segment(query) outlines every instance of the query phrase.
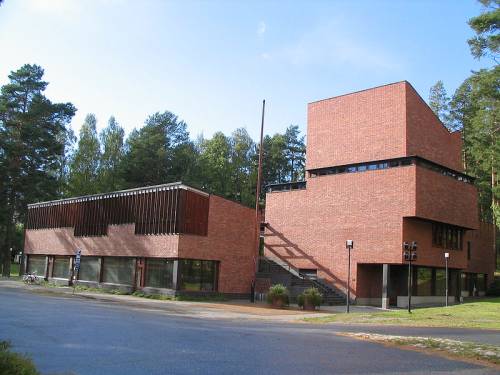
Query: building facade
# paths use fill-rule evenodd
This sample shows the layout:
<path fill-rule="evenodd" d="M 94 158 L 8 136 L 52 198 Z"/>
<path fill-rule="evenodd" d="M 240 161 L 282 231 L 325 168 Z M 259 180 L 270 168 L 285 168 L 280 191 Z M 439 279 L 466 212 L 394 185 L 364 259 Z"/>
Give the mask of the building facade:
<path fill-rule="evenodd" d="M 29 205 L 25 237 L 26 269 L 57 283 L 67 283 L 72 279 L 76 250 L 81 250 L 81 265 L 77 277 L 78 283 L 107 288 L 169 294 L 188 293 L 203 294 L 222 293 L 234 296 L 248 296 L 255 271 L 255 215 L 253 210 L 234 202 L 193 188 L 180 183 L 175 183 L 90 196 L 73 198 Z"/>
<path fill-rule="evenodd" d="M 443 301 L 445 290 L 445 252 L 449 253 L 449 279 L 450 301 L 466 296 L 483 294 L 488 283 L 493 280 L 495 265 L 494 226 L 479 221 L 477 194 L 472 178 L 463 172 L 460 132 L 450 133 L 407 81 L 392 84 L 315 102 L 308 104 L 306 180 L 269 186 L 266 198 L 266 222 L 264 256 L 288 265 L 300 274 L 315 277 L 345 293 L 347 286 L 348 254 L 345 243 L 349 238 L 355 242 L 351 255 L 351 294 L 358 303 L 387 306 L 391 305 L 406 306 L 408 267 L 403 257 L 402 242 L 418 242 L 417 257 L 412 275 L 412 291 L 415 303 L 428 303 Z"/>

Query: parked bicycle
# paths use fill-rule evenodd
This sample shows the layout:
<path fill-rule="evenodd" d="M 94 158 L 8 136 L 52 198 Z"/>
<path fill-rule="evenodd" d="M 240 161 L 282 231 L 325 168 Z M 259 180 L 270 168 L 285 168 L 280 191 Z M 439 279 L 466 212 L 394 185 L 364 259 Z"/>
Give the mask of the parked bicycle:
<path fill-rule="evenodd" d="M 40 283 L 40 277 L 36 275 L 36 272 L 32 272 L 34 273 L 28 273 L 23 276 L 23 280 L 25 284 L 30 285 L 35 284 L 39 285 Z"/>

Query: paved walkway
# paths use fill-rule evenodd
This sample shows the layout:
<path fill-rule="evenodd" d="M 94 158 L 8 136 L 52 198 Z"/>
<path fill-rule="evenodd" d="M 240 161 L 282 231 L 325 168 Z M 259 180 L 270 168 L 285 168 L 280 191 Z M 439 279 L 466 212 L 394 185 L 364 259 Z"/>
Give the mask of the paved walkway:
<path fill-rule="evenodd" d="M 33 293 L 58 296 L 63 296 L 69 298 L 82 298 L 93 299 L 101 302 L 122 304 L 128 307 L 159 311 L 166 314 L 211 319 L 253 319 L 289 322 L 294 321 L 300 321 L 306 317 L 319 317 L 326 316 L 334 312 L 345 311 L 345 306 L 325 306 L 317 311 L 304 311 L 296 305 L 292 305 L 287 309 L 273 309 L 263 302 L 252 303 L 244 300 L 237 300 L 213 303 L 209 302 L 176 301 L 162 300 L 156 300 L 128 295 L 117 295 L 102 293 L 78 291 L 74 293 L 71 287 L 59 287 L 27 286 L 19 281 L 5 280 L 0 280 L 0 287 L 22 289 Z M 381 310 L 374 307 L 352 306 L 351 311 L 376 311 Z"/>

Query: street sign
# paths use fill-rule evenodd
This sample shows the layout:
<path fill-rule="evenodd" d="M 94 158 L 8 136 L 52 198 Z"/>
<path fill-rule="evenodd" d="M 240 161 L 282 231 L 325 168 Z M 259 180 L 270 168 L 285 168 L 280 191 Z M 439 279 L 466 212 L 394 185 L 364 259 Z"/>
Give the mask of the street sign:
<path fill-rule="evenodd" d="M 78 249 L 76 254 L 75 261 L 75 267 L 74 265 L 75 273 L 77 273 L 79 271 L 81 259 L 81 251 L 82 250 Z"/>

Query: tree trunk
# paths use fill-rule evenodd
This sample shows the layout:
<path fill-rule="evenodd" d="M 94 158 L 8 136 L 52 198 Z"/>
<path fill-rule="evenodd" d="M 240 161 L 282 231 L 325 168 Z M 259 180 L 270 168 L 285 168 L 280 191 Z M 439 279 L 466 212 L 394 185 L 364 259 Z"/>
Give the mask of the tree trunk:
<path fill-rule="evenodd" d="M 13 231 L 12 216 L 9 212 L 8 220 L 6 224 L 6 228 L 5 239 L 2 250 L 2 276 L 6 277 L 10 277 L 11 253 Z"/>

